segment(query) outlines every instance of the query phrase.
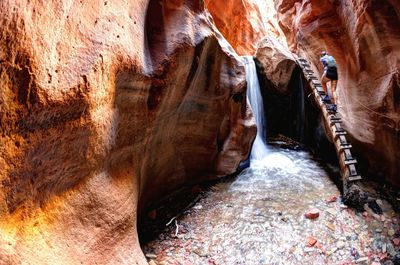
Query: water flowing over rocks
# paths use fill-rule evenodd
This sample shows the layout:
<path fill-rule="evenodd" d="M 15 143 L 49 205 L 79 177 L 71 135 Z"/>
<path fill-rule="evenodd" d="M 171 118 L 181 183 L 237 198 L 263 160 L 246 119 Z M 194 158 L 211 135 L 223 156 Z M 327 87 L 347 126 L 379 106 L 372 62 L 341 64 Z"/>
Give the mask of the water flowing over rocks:
<path fill-rule="evenodd" d="M 256 130 L 251 111 L 246 102 L 246 86 L 243 64 L 227 42 L 220 35 L 201 1 L 105 1 L 101 2 L 79 1 L 4 1 L 0 5 L 0 128 L 0 264 L 147 264 L 138 244 L 136 229 L 136 215 L 138 204 L 142 209 L 149 202 L 161 197 L 178 186 L 233 173 L 241 161 L 247 158 Z"/>
<path fill-rule="evenodd" d="M 276 264 L 316 264 L 371 264 L 376 261 L 380 264 L 391 264 L 390 260 L 395 258 L 400 246 L 394 244 L 400 235 L 399 224 L 399 215 L 395 213 L 389 203 L 383 199 L 378 201 L 383 211 L 381 215 L 375 214 L 368 206 L 363 213 L 342 205 L 337 188 L 327 175 L 325 171 L 307 152 L 270 148 L 270 154 L 265 158 L 266 163 L 245 170 L 237 177 L 212 186 L 204 198 L 177 220 L 179 228 L 177 233 L 175 224 L 171 224 L 154 240 L 144 245 L 144 253 L 154 253 L 154 260 L 159 264 L 169 265 L 176 264 L 249 264 L 253 265 Z M 303 215 L 309 208 L 318 208 L 320 216 L 316 219 L 310 220 Z M 337 201 L 329 202 L 325 199 L 334 196 L 338 197 Z"/>
<path fill-rule="evenodd" d="M 174 264 L 176 260 L 197 264 L 260 264 L 279 262 L 290 264 L 357 262 L 386 262 L 399 260 L 400 234 L 398 223 L 399 217 L 385 200 L 376 200 L 359 213 L 343 205 L 337 189 L 328 179 L 324 170 L 304 152 L 278 151 L 267 156 L 260 167 L 245 170 L 236 180 L 212 186 L 213 193 L 181 218 L 172 219 L 169 234 L 161 234 L 158 242 L 150 242 L 145 247 L 146 257 L 140 248 L 136 226 L 138 214 L 157 221 L 161 214 L 148 206 L 153 202 L 168 195 L 178 187 L 233 174 L 241 163 L 248 158 L 257 130 L 254 117 L 246 96 L 245 66 L 239 55 L 255 56 L 259 72 L 271 84 L 278 95 L 288 93 L 297 77 L 295 55 L 307 58 L 318 72 L 320 50 L 326 50 L 336 57 L 339 65 L 339 109 L 359 160 L 366 172 L 400 186 L 400 63 L 400 6 L 398 1 L 242 0 L 213 1 L 209 0 L 60 1 L 14 0 L 0 3 L 0 264 L 145 264 L 157 261 Z M 289 130 L 304 123 L 304 105 L 298 104 L 286 110 L 295 116 L 288 120 L 285 112 L 275 112 L 276 120 Z M 305 220 L 304 213 L 311 208 L 317 208 L 321 215 L 314 220 Z M 302 87 L 288 97 L 305 103 Z M 266 250 L 258 256 L 257 249 Z"/>

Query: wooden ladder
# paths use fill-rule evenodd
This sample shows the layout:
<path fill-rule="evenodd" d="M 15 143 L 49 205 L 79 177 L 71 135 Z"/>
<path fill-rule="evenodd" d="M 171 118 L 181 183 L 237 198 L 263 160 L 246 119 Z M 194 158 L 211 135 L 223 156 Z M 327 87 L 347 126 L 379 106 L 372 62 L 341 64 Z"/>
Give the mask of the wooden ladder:
<path fill-rule="evenodd" d="M 338 116 L 336 111 L 332 111 L 331 108 L 332 103 L 329 99 L 325 99 L 326 94 L 323 89 L 321 84 L 315 74 L 307 60 L 300 58 L 297 61 L 312 89 L 313 98 L 321 110 L 324 120 L 325 126 L 327 130 L 328 136 L 334 145 L 339 161 L 344 193 L 346 194 L 347 187 L 350 183 L 359 181 L 363 178 L 357 173 L 357 160 L 352 155 L 351 149 L 352 145 L 347 141 L 346 137 L 347 133 L 341 125 L 342 121 L 340 117 Z"/>

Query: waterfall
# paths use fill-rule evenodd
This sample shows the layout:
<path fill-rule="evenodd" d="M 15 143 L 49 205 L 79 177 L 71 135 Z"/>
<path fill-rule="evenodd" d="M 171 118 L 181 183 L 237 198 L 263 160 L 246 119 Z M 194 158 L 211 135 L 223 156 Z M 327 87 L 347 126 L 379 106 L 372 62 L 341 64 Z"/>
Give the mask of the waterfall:
<path fill-rule="evenodd" d="M 297 132 L 298 140 L 300 143 L 304 143 L 304 138 L 305 118 L 305 103 L 304 92 L 303 75 L 301 71 L 298 71 L 298 96 L 299 102 L 298 111 L 297 128 Z"/>
<path fill-rule="evenodd" d="M 266 138 L 266 128 L 264 112 L 263 101 L 260 89 L 255 63 L 252 56 L 243 56 L 243 61 L 245 65 L 247 86 L 247 97 L 249 101 L 253 111 L 255 117 L 257 128 L 257 133 L 256 138 L 253 144 L 250 157 L 250 162 L 262 160 L 268 153 L 268 151 L 265 140 Z"/>

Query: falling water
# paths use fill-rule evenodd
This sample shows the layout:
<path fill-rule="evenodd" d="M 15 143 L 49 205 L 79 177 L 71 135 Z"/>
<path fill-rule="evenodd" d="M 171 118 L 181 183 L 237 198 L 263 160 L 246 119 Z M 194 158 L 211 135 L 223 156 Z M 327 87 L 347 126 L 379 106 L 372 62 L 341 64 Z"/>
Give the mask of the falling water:
<path fill-rule="evenodd" d="M 255 63 L 252 56 L 243 56 L 243 62 L 245 63 L 246 75 L 246 79 L 248 87 L 247 90 L 247 95 L 255 117 L 257 128 L 257 133 L 256 138 L 253 144 L 250 160 L 253 161 L 259 161 L 263 159 L 268 154 L 268 150 L 265 142 L 266 136 L 266 129 L 264 117 L 264 112 L 263 101 L 260 90 L 260 87 L 257 75 Z"/>
<path fill-rule="evenodd" d="M 297 130 L 298 140 L 302 143 L 304 143 L 304 137 L 305 117 L 305 106 L 304 91 L 303 76 L 301 72 L 299 72 L 298 77 L 298 83 L 299 87 L 298 92 L 299 106 L 298 113 Z"/>

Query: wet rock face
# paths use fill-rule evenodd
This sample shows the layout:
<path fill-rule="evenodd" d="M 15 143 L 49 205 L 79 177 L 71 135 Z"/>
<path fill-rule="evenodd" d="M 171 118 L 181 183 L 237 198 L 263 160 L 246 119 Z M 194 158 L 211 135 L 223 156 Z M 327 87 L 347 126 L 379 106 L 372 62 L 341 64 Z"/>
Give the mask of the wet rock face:
<path fill-rule="evenodd" d="M 180 185 L 234 172 L 239 163 L 246 158 L 256 129 L 245 99 L 245 75 L 243 66 L 229 45 L 216 30 L 201 1 L 154 1 L 138 0 L 127 3 L 123 1 L 107 1 L 103 3 L 58 1 L 44 4 L 40 1 L 15 1 L 0 4 L 0 131 L 0 233 L 0 263 L 17 264 L 28 261 L 35 264 L 146 264 L 139 247 L 136 230 L 136 215 L 138 200 L 141 208 Z"/>
<path fill-rule="evenodd" d="M 326 50 L 337 59 L 339 72 L 338 92 L 339 96 L 339 111 L 343 115 L 344 125 L 353 138 L 352 142 L 359 158 L 364 158 L 364 163 L 368 170 L 382 179 L 385 179 L 399 186 L 400 158 L 400 81 L 399 77 L 400 35 L 399 20 L 400 4 L 396 1 L 313 1 L 275 0 L 280 25 L 285 33 L 291 50 L 310 60 L 315 66 L 319 66 L 319 55 L 322 50 Z"/>
<path fill-rule="evenodd" d="M 272 1 L 256 0 L 229 0 L 221 1 L 205 0 L 207 7 L 211 14 L 219 30 L 240 55 L 253 55 L 257 49 L 258 44 L 266 35 L 282 40 L 282 43 L 286 43 L 284 35 L 277 22 L 275 9 Z"/>

